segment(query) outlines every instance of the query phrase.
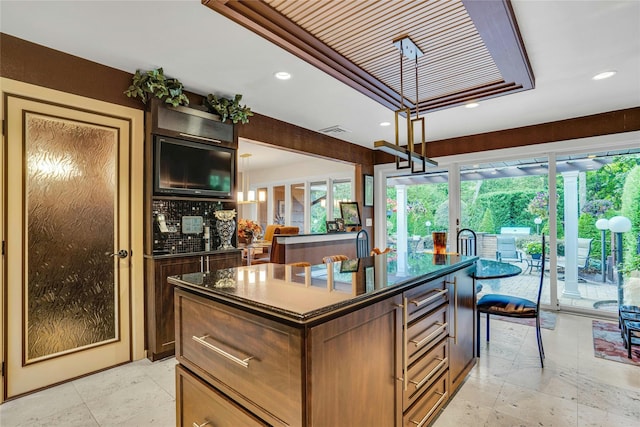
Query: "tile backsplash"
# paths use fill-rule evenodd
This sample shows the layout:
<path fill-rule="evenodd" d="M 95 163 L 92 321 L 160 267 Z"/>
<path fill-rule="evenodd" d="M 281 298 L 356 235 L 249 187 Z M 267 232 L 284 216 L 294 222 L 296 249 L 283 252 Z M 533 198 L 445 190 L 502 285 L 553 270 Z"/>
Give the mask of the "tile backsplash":
<path fill-rule="evenodd" d="M 182 229 L 182 216 L 202 217 L 202 227 L 210 227 L 210 250 L 216 250 L 221 241 L 216 230 L 216 219 L 214 215 L 215 211 L 229 208 L 221 202 L 185 200 L 162 200 L 154 199 L 152 203 L 153 241 L 153 254 L 188 253 L 205 251 L 204 232 L 185 234 Z M 158 215 L 164 215 L 167 232 L 161 231 L 157 220 Z"/>

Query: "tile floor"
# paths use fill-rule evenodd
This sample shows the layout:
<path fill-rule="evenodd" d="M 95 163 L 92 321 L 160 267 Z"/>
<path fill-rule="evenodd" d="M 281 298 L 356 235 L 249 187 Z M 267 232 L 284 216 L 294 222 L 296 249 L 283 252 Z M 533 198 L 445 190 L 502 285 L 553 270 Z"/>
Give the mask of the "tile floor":
<path fill-rule="evenodd" d="M 484 426 L 496 427 L 509 426 L 638 426 L 640 418 L 640 367 L 594 358 L 590 318 L 560 314 L 555 330 L 543 330 L 546 359 L 544 371 L 539 368 L 534 328 L 497 320 L 491 323 L 492 341 L 488 347 L 483 340 L 481 357 L 464 384 L 435 423 L 435 427 Z M 27 426 L 175 426 L 174 358 L 159 362 L 139 361 L 68 383 L 0 405 L 0 425 L 4 427 Z"/>

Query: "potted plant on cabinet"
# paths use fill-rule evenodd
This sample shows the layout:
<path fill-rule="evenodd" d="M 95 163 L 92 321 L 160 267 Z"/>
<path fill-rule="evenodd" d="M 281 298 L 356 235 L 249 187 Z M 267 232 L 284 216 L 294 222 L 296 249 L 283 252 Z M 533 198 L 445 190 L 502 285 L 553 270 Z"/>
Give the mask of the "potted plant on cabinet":
<path fill-rule="evenodd" d="M 144 72 L 137 70 L 128 89 L 124 93 L 131 98 L 139 98 L 146 105 L 148 101 L 151 97 L 155 97 L 175 107 L 181 105 L 189 106 L 189 100 L 186 94 L 183 93 L 183 85 L 178 79 L 165 77 L 162 67 Z"/>
<path fill-rule="evenodd" d="M 243 95 L 237 94 L 231 99 L 210 94 L 204 99 L 203 104 L 210 113 L 219 115 L 223 124 L 228 118 L 235 124 L 239 122 L 243 124 L 248 123 L 249 119 L 248 118 L 253 115 L 249 107 L 239 105 Z"/>

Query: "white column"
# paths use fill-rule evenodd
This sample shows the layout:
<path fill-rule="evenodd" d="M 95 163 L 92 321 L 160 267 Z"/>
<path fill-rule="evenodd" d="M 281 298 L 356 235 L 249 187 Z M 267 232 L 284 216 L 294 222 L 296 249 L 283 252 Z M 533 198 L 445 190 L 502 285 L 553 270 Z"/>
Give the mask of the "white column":
<path fill-rule="evenodd" d="M 567 172 L 562 174 L 564 181 L 564 219 L 565 241 L 565 285 L 562 297 L 575 298 L 581 297 L 578 287 L 578 272 L 577 257 L 578 235 L 578 186 L 577 184 L 578 172 Z"/>
<path fill-rule="evenodd" d="M 407 272 L 406 271 L 408 247 L 407 236 L 407 215 L 406 210 L 407 202 L 406 185 L 397 185 L 396 188 L 397 212 L 397 229 L 396 233 L 397 247 L 397 273 L 400 275 Z"/>

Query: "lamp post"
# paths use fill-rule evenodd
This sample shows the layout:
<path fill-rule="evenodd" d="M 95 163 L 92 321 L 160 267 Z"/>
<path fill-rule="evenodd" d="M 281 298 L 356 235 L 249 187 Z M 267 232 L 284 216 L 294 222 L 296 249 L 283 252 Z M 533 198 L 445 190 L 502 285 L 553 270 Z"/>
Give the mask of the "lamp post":
<path fill-rule="evenodd" d="M 601 231 L 601 264 L 602 282 L 605 283 L 606 281 L 606 232 L 609 228 L 609 220 L 605 219 L 606 218 L 602 218 L 597 220 L 595 224 L 596 228 Z"/>
<path fill-rule="evenodd" d="M 617 268 L 618 292 L 618 304 L 623 304 L 623 287 L 622 289 L 623 281 L 622 269 L 623 259 L 622 234 L 631 230 L 631 222 L 629 218 L 622 216 L 615 216 L 609 220 L 609 228 L 611 232 L 615 233 L 616 238 L 615 242 L 616 246 L 616 257 L 615 264 Z"/>
<path fill-rule="evenodd" d="M 534 220 L 534 222 L 536 225 L 536 232 L 539 236 L 540 232 L 540 230 L 539 230 L 541 222 L 542 224 L 542 219 L 540 217 L 536 217 Z"/>

